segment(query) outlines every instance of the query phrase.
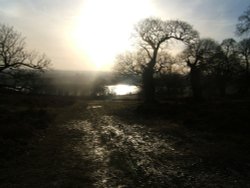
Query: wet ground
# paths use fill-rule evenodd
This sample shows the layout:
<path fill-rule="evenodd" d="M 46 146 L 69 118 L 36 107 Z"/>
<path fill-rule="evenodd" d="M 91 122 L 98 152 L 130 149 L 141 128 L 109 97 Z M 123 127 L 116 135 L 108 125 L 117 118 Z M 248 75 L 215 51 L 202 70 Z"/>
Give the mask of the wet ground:
<path fill-rule="evenodd" d="M 234 169 L 228 168 L 223 168 L 208 165 L 204 159 L 189 152 L 184 140 L 178 136 L 162 134 L 154 131 L 149 127 L 142 124 L 123 120 L 117 116 L 106 112 L 105 107 L 101 104 L 90 102 L 85 110 L 82 118 L 66 122 L 62 125 L 58 125 L 50 128 L 33 143 L 29 151 L 17 160 L 2 164 L 1 172 L 0 187 L 105 187 L 199 187 L 250 187 L 248 173 L 242 173 Z M 195 136 L 187 134 L 187 138 Z"/>

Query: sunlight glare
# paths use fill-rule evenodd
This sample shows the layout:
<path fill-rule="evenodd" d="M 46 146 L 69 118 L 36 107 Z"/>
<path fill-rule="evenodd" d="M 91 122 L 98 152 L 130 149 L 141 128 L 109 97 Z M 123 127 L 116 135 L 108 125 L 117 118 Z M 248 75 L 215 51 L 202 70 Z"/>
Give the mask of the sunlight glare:
<path fill-rule="evenodd" d="M 139 92 L 139 88 L 137 86 L 129 85 L 121 84 L 117 84 L 119 85 L 109 86 L 108 87 L 108 88 L 111 94 L 112 93 L 116 95 L 122 95 L 135 94 Z"/>
<path fill-rule="evenodd" d="M 87 54 L 95 70 L 106 70 L 110 69 L 115 58 L 117 54 L 129 49 L 131 47 L 131 43 L 130 38 L 133 31 L 134 24 L 140 20 L 145 17 L 151 16 L 153 12 L 153 8 L 151 0 L 128 0 L 124 1 L 110 0 L 102 1 L 104 0 L 87 0 L 85 1 L 81 11 L 76 19 L 71 33 L 73 42 L 76 50 L 83 52 Z"/>

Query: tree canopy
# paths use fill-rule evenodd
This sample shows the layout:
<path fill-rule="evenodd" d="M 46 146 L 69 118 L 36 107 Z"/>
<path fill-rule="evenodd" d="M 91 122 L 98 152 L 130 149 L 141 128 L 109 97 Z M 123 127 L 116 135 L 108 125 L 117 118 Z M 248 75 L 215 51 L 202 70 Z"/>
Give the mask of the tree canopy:
<path fill-rule="evenodd" d="M 42 54 L 42 55 L 35 51 L 29 52 L 26 47 L 25 39 L 19 32 L 15 31 L 13 27 L 7 26 L 3 24 L 0 24 L 0 73 L 7 73 L 11 74 L 14 70 L 23 69 L 23 68 L 27 69 L 31 69 L 42 70 L 46 68 L 50 65 L 51 61 L 47 58 L 45 54 Z"/>
<path fill-rule="evenodd" d="M 245 35 L 249 35 L 250 33 L 250 7 L 249 5 L 247 9 L 238 19 L 238 24 L 236 26 L 236 34 L 240 36 Z"/>
<path fill-rule="evenodd" d="M 171 63 L 171 59 L 165 48 L 166 44 L 171 40 L 176 40 L 184 42 L 186 44 L 190 44 L 194 42 L 199 36 L 198 32 L 192 28 L 192 26 L 185 22 L 178 20 L 170 20 L 164 21 L 158 18 L 146 18 L 138 23 L 135 27 L 136 34 L 135 35 L 136 39 L 136 43 L 138 47 L 138 52 L 134 53 L 128 53 L 119 57 L 120 66 L 128 70 L 132 72 L 140 71 L 142 76 L 143 91 L 144 93 L 145 101 L 151 102 L 154 101 L 155 90 L 154 81 L 154 75 L 157 71 L 161 71 L 167 67 Z M 160 54 L 166 54 L 164 55 L 158 55 Z"/>

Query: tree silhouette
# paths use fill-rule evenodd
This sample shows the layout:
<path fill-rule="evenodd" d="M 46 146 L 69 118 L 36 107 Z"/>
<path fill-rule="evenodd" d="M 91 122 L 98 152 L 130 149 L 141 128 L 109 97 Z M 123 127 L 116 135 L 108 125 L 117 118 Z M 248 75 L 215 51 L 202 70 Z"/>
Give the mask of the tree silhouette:
<path fill-rule="evenodd" d="M 145 50 L 139 49 L 138 51 L 132 52 L 126 52 L 117 56 L 115 66 L 114 68 L 117 73 L 117 76 L 123 76 L 126 81 L 126 77 L 129 77 L 135 81 L 137 80 L 136 84 L 142 86 L 141 84 L 142 82 L 140 78 L 142 78 L 143 73 L 145 70 L 150 59 L 149 59 L 147 54 L 146 54 Z M 158 79 L 156 81 L 159 87 L 159 80 L 163 80 L 161 79 L 167 74 L 172 72 L 172 65 L 176 63 L 175 59 L 165 50 L 167 49 L 160 49 L 157 58 L 156 63 L 153 69 L 154 75 L 154 79 Z"/>
<path fill-rule="evenodd" d="M 124 53 L 118 55 L 116 58 L 115 70 L 120 74 L 125 75 L 139 75 L 141 76 L 143 74 L 144 70 L 147 66 L 148 61 L 150 60 L 144 50 L 140 49 L 138 51 L 132 52 L 128 51 Z M 175 63 L 175 59 L 164 49 L 160 49 L 158 53 L 157 59 L 154 68 L 154 73 L 161 74 L 171 71 L 171 65 Z"/>
<path fill-rule="evenodd" d="M 200 100 L 203 98 L 202 93 L 202 85 L 201 81 L 202 77 L 202 72 L 207 68 L 207 64 L 213 62 L 212 58 L 218 53 L 219 44 L 212 39 L 206 38 L 207 39 L 202 39 L 195 41 L 197 42 L 190 45 L 188 45 L 184 50 L 181 55 L 181 57 L 190 69 L 190 74 L 189 72 L 191 85 L 193 96 L 196 100 Z"/>
<path fill-rule="evenodd" d="M 145 53 L 141 50 L 134 52 L 132 52 L 128 51 L 124 53 L 120 54 L 116 57 L 115 70 L 119 74 L 121 74 L 125 76 L 130 75 L 141 75 L 145 66 L 145 65 L 147 62 L 147 57 Z"/>
<path fill-rule="evenodd" d="M 244 35 L 244 34 L 248 35 L 250 32 L 250 7 L 249 5 L 247 9 L 238 19 L 239 23 L 236 26 L 236 34 L 240 36 Z"/>
<path fill-rule="evenodd" d="M 223 98 L 226 94 L 227 87 L 230 81 L 232 81 L 233 76 L 237 75 L 239 70 L 239 60 L 237 50 L 237 43 L 234 39 L 230 38 L 226 39 L 224 39 L 220 45 L 220 49 L 219 47 L 218 52 L 213 58 L 213 63 L 209 64 L 212 73 L 210 73 L 214 76 L 215 80 L 214 80 L 216 85 L 218 86 L 221 98 L 222 96 Z"/>
<path fill-rule="evenodd" d="M 143 20 L 136 25 L 136 35 L 138 40 L 137 43 L 140 49 L 143 49 L 147 56 L 147 61 L 143 66 L 142 77 L 144 97 L 145 97 L 145 102 L 150 102 L 148 103 L 154 102 L 155 98 L 155 91 L 154 78 L 153 78 L 155 71 L 155 67 L 157 63 L 158 52 L 165 46 L 169 40 L 173 39 L 178 40 L 188 44 L 193 43 L 194 39 L 198 38 L 198 31 L 193 30 L 192 26 L 185 22 L 177 20 L 164 21 L 160 19 L 154 18 L 148 18 Z"/>
<path fill-rule="evenodd" d="M 244 87 L 242 88 L 245 95 L 246 94 L 248 93 L 250 77 L 250 61 L 250 38 L 249 38 L 241 40 L 238 44 L 238 51 L 241 61 L 241 62 L 244 66 L 244 74 L 245 79 L 243 79 L 244 84 L 243 82 Z"/>
<path fill-rule="evenodd" d="M 42 70 L 46 68 L 50 65 L 50 61 L 45 55 L 41 55 L 36 52 L 28 52 L 25 45 L 25 40 L 22 36 L 21 34 L 14 30 L 14 28 L 1 24 L 0 25 L 0 73 L 9 74 L 13 74 L 16 72 L 13 70 L 23 69 L 23 68 L 27 69 L 31 69 Z"/>

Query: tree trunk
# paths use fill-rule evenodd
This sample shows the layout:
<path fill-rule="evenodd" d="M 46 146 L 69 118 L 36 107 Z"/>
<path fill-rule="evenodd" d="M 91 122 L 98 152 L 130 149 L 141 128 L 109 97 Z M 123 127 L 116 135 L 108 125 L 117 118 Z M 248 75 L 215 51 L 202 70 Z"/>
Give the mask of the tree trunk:
<path fill-rule="evenodd" d="M 249 93 L 249 83 L 250 79 L 249 68 L 249 61 L 247 56 L 246 59 L 246 73 L 245 88 L 245 95 L 247 96 Z"/>
<path fill-rule="evenodd" d="M 155 49 L 154 47 L 154 50 L 153 55 L 151 59 L 145 68 L 142 75 L 143 89 L 144 95 L 144 99 L 146 103 L 154 103 L 155 101 L 155 85 L 153 76 L 154 74 L 154 67 L 156 63 L 157 56 L 159 47 L 160 44 L 159 43 Z"/>
<path fill-rule="evenodd" d="M 147 67 L 144 71 L 142 75 L 143 86 L 144 98 L 145 102 L 147 103 L 151 103 L 155 102 L 155 86 L 153 76 L 153 72 L 154 74 L 153 68 Z"/>
<path fill-rule="evenodd" d="M 226 95 L 226 86 L 224 85 L 220 85 L 220 97 L 224 98 Z"/>
<path fill-rule="evenodd" d="M 191 68 L 190 74 L 190 78 L 192 90 L 194 99 L 198 101 L 201 100 L 202 100 L 203 96 L 202 95 L 201 78 L 200 72 L 199 68 L 195 67 L 197 66 L 193 66 L 189 68 Z"/>
<path fill-rule="evenodd" d="M 219 85 L 219 87 L 220 97 L 224 98 L 226 95 L 226 90 L 227 86 L 226 81 L 226 77 L 225 79 L 222 75 L 222 77 L 219 77 L 219 79 L 217 81 Z"/>

